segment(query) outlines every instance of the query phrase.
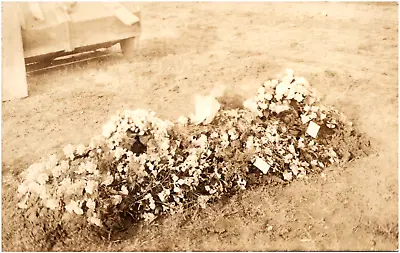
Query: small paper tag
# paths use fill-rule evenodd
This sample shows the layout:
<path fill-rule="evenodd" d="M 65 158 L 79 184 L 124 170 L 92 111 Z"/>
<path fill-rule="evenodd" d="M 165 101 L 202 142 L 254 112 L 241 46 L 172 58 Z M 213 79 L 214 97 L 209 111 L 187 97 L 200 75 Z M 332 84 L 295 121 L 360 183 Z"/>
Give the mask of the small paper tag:
<path fill-rule="evenodd" d="M 220 105 L 219 103 L 214 97 L 210 96 L 204 96 L 196 95 L 195 98 L 195 114 L 191 116 L 191 121 L 197 125 L 201 123 L 207 124 L 211 123 L 214 118 L 219 110 L 220 109 Z"/>
<path fill-rule="evenodd" d="M 320 128 L 321 127 L 317 124 L 311 121 L 310 121 L 309 125 L 307 129 L 306 133 L 314 138 L 316 138 L 319 130 Z"/>
<path fill-rule="evenodd" d="M 262 171 L 264 173 L 262 174 L 267 174 L 267 173 L 271 166 L 262 159 L 258 157 L 256 157 L 254 163 L 253 163 L 255 167 L 256 167 Z"/>

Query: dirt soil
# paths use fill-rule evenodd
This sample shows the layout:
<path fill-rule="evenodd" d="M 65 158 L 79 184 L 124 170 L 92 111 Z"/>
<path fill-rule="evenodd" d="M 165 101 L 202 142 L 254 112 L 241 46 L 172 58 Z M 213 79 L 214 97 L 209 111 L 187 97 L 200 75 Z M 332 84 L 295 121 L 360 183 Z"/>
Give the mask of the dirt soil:
<path fill-rule="evenodd" d="M 29 240 L 21 241 L 23 226 L 14 216 L 17 174 L 42 157 L 59 150 L 67 144 L 88 143 L 90 138 L 101 131 L 101 127 L 117 110 L 142 108 L 155 110 L 161 117 L 171 120 L 194 111 L 193 98 L 195 94 L 208 92 L 217 85 L 228 85 L 230 94 L 239 94 L 244 97 L 252 96 L 261 83 L 290 67 L 299 75 L 306 77 L 319 92 L 326 103 L 346 113 L 359 130 L 370 138 L 373 154 L 350 163 L 344 168 L 332 168 L 326 172 L 326 177 L 314 176 L 283 186 L 262 186 L 234 197 L 225 203 L 217 203 L 185 220 L 186 215 L 175 215 L 118 240 L 95 243 L 80 241 L 76 238 L 57 244 L 53 250 L 116 251 L 197 251 L 348 250 L 398 250 L 398 3 L 278 3 L 142 3 L 143 31 L 140 49 L 132 60 L 118 55 L 29 75 L 29 98 L 2 103 L 2 246 L 5 251 L 29 249 Z"/>

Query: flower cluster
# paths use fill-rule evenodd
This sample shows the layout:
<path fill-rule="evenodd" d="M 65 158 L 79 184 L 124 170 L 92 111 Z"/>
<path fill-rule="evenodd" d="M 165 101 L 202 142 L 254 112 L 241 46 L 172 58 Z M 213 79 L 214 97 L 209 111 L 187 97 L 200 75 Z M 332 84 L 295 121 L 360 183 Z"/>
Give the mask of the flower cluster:
<path fill-rule="evenodd" d="M 330 140 L 340 135 L 346 125 L 340 119 L 337 111 L 320 105 L 315 93 L 304 78 L 296 77 L 289 70 L 287 75 L 278 80 L 267 81 L 260 88 L 256 96 L 244 102 L 245 109 L 221 110 L 205 124 L 199 124 L 181 116 L 176 123 L 166 121 L 156 117 L 155 113 L 144 110 L 125 111 L 117 114 L 103 127 L 102 135 L 95 136 L 88 145 L 67 145 L 63 150 L 65 155 L 59 159 L 54 155 L 39 163 L 31 165 L 22 175 L 23 181 L 17 190 L 20 200 L 18 207 L 26 210 L 35 206 L 40 206 L 71 217 L 85 217 L 88 223 L 98 227 L 105 227 L 110 230 L 127 214 L 137 221 L 142 220 L 151 221 L 162 214 L 179 212 L 189 206 L 198 205 L 204 208 L 207 202 L 245 189 L 250 185 L 258 183 L 255 178 L 260 178 L 265 174 L 275 174 L 287 181 L 297 178 L 306 177 L 308 173 L 321 171 L 328 166 L 339 161 L 341 155 L 336 147 L 330 144 Z"/>

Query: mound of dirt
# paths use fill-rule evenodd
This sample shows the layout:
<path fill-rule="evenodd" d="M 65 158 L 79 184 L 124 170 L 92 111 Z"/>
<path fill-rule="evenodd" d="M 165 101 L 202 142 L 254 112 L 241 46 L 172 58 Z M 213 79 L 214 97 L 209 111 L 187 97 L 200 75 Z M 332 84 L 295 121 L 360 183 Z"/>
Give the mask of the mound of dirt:
<path fill-rule="evenodd" d="M 243 102 L 234 97 L 219 97 L 222 107 L 208 123 L 194 122 L 183 116 L 175 123 L 160 119 L 152 112 L 141 110 L 119 112 L 104 126 L 102 135 L 94 137 L 89 145 L 68 146 L 64 148 L 64 155 L 60 159 L 54 155 L 30 167 L 22 173 L 23 181 L 18 189 L 20 213 L 27 227 L 34 229 L 36 240 L 44 243 L 62 239 L 78 230 L 86 229 L 98 232 L 102 236 L 109 235 L 142 221 L 149 222 L 166 214 L 173 214 L 194 206 L 205 207 L 207 203 L 232 195 L 249 187 L 269 183 L 272 176 L 288 183 L 297 178 L 303 178 L 312 173 L 320 173 L 332 164 L 345 163 L 369 153 L 370 149 L 369 141 L 354 129 L 353 124 L 337 111 L 322 105 L 306 80 L 296 76 L 290 70 L 280 80 L 270 80 L 262 84 L 255 96 Z"/>

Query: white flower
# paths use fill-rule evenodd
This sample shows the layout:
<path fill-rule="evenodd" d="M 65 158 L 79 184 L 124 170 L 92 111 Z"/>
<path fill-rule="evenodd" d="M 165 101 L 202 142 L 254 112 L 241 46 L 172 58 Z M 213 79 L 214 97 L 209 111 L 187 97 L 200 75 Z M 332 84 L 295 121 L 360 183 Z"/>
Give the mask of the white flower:
<path fill-rule="evenodd" d="M 45 168 L 46 166 L 46 170 L 50 170 L 49 171 L 53 169 L 53 168 L 57 166 L 58 160 L 57 156 L 53 154 L 54 155 L 51 155 L 46 163 Z"/>
<path fill-rule="evenodd" d="M 86 172 L 86 165 L 83 163 L 81 163 L 78 167 L 78 169 L 74 171 L 75 173 L 79 175 Z"/>
<path fill-rule="evenodd" d="M 26 182 L 21 183 L 18 187 L 17 192 L 21 195 L 23 195 L 29 191 L 29 188 Z"/>
<path fill-rule="evenodd" d="M 228 129 L 228 135 L 229 135 L 231 140 L 235 140 L 239 137 L 234 129 L 230 129 L 229 131 Z"/>
<path fill-rule="evenodd" d="M 332 157 L 337 157 L 337 153 L 332 149 L 334 148 L 329 148 L 328 153 L 329 156 Z"/>
<path fill-rule="evenodd" d="M 275 112 L 278 114 L 291 108 L 287 105 L 281 104 L 283 105 L 277 105 L 275 109 Z"/>
<path fill-rule="evenodd" d="M 85 187 L 85 191 L 89 194 L 93 194 L 96 191 L 98 186 L 98 182 L 97 182 L 93 180 L 89 180 L 89 182 L 88 180 Z"/>
<path fill-rule="evenodd" d="M 102 135 L 107 138 L 111 137 L 112 133 L 114 133 L 116 130 L 116 126 L 115 122 L 111 121 L 109 122 L 103 126 L 103 128 Z"/>
<path fill-rule="evenodd" d="M 166 149 L 167 151 L 170 145 L 169 144 L 169 140 L 167 139 L 168 140 L 164 140 L 161 144 L 160 142 L 160 146 L 159 146 L 161 150 L 165 151 Z"/>
<path fill-rule="evenodd" d="M 129 192 L 126 186 L 125 185 L 121 187 L 121 192 L 120 190 L 121 194 L 126 195 L 130 194 L 129 193 Z"/>
<path fill-rule="evenodd" d="M 85 145 L 81 144 L 76 147 L 76 152 L 78 155 L 82 155 L 86 152 L 86 148 Z"/>
<path fill-rule="evenodd" d="M 249 136 L 246 141 L 246 147 L 247 149 L 251 149 L 254 147 L 253 143 L 254 145 L 254 138 L 253 136 Z"/>
<path fill-rule="evenodd" d="M 316 119 L 317 118 L 317 114 L 314 112 L 313 112 L 308 116 L 312 119 Z"/>
<path fill-rule="evenodd" d="M 56 199 L 48 199 L 44 201 L 44 205 L 48 208 L 52 210 L 56 210 L 59 206 L 59 201 Z"/>
<path fill-rule="evenodd" d="M 158 196 L 161 202 L 164 202 L 165 198 L 170 195 L 170 190 L 168 189 L 164 189 L 162 192 L 158 193 Z"/>
<path fill-rule="evenodd" d="M 292 172 L 286 172 L 286 170 L 283 174 L 284 181 L 285 180 L 289 181 L 292 180 Z"/>
<path fill-rule="evenodd" d="M 219 137 L 219 134 L 216 132 L 212 132 L 210 136 L 210 138 L 214 138 L 212 139 L 217 138 Z"/>
<path fill-rule="evenodd" d="M 32 193 L 36 193 L 41 199 L 45 199 L 47 197 L 47 193 L 46 186 L 44 185 L 39 185 L 38 183 L 34 182 L 30 182 L 28 185 L 28 187 Z"/>
<path fill-rule="evenodd" d="M 265 92 L 265 89 L 262 85 L 260 88 L 259 86 L 258 93 L 258 94 L 262 94 L 262 96 Z"/>
<path fill-rule="evenodd" d="M 68 170 L 70 168 L 69 163 L 68 161 L 64 160 L 62 161 L 61 162 L 59 166 L 62 168 L 60 168 L 62 172 L 64 172 Z"/>
<path fill-rule="evenodd" d="M 42 172 L 45 168 L 44 164 L 42 163 L 36 163 L 29 166 L 28 169 L 21 173 L 22 176 L 25 177 L 26 181 L 35 181 L 37 177 L 38 174 Z"/>
<path fill-rule="evenodd" d="M 94 210 L 96 206 L 96 202 L 91 199 L 89 199 L 86 201 L 86 205 L 90 210 Z"/>
<path fill-rule="evenodd" d="M 264 82 L 263 85 L 265 87 L 271 87 L 271 80 L 268 80 Z"/>
<path fill-rule="evenodd" d="M 303 114 L 301 116 L 301 120 L 303 124 L 305 124 L 311 120 L 310 117 Z"/>
<path fill-rule="evenodd" d="M 288 94 L 289 90 L 291 85 L 290 86 L 290 81 L 286 80 L 281 82 L 276 86 L 275 94 L 275 98 L 279 101 L 283 98 L 283 96 Z"/>
<path fill-rule="evenodd" d="M 259 113 L 257 102 L 254 98 L 250 98 L 246 100 L 243 103 L 244 108 L 248 109 L 249 111 L 254 113 L 258 115 Z"/>
<path fill-rule="evenodd" d="M 101 220 L 99 218 L 95 217 L 89 217 L 88 220 L 89 223 L 94 224 L 100 227 L 102 226 Z"/>
<path fill-rule="evenodd" d="M 304 100 L 304 98 L 302 94 L 298 93 L 294 95 L 294 99 L 298 102 L 300 102 Z"/>
<path fill-rule="evenodd" d="M 118 195 L 113 195 L 112 198 L 112 203 L 115 205 L 117 205 L 121 203 L 122 201 L 122 196 Z"/>
<path fill-rule="evenodd" d="M 86 183 L 85 180 L 77 179 L 79 180 L 75 180 L 75 181 L 69 190 L 72 193 L 70 194 L 75 194 L 79 195 L 83 194 L 83 191 L 85 188 Z"/>
<path fill-rule="evenodd" d="M 284 162 L 286 163 L 290 163 L 290 162 L 293 157 L 293 155 L 291 154 L 287 154 L 289 155 L 284 156 Z"/>
<path fill-rule="evenodd" d="M 296 94 L 295 89 L 294 87 L 291 87 L 288 92 L 286 98 L 286 100 L 290 100 L 294 98 Z"/>
<path fill-rule="evenodd" d="M 150 222 L 154 220 L 155 219 L 155 215 L 151 213 L 145 213 L 144 212 L 143 217 L 146 222 Z"/>
<path fill-rule="evenodd" d="M 145 195 L 143 199 L 145 200 L 150 199 L 152 199 L 153 198 L 151 194 L 152 193 L 149 193 Z"/>
<path fill-rule="evenodd" d="M 47 180 L 49 180 L 49 175 L 46 174 L 48 173 L 41 173 L 37 176 L 36 180 L 39 184 L 43 185 L 46 184 Z"/>
<path fill-rule="evenodd" d="M 306 167 L 309 167 L 310 164 L 304 161 L 304 162 L 299 163 L 299 165 Z M 303 169 L 301 166 L 300 169 Z"/>
<path fill-rule="evenodd" d="M 295 93 L 304 94 L 305 88 L 305 87 L 300 84 L 299 83 L 296 78 L 298 77 L 294 77 L 294 81 L 292 83 L 293 87 L 292 85 L 292 88 Z"/>
<path fill-rule="evenodd" d="M 267 103 L 259 102 L 257 103 L 259 107 L 263 110 L 268 109 L 268 105 L 269 106 Z"/>
<path fill-rule="evenodd" d="M 304 148 L 305 146 L 304 141 L 303 143 L 304 139 L 303 138 L 299 138 L 298 144 L 298 148 Z"/>
<path fill-rule="evenodd" d="M 102 183 L 102 185 L 108 186 L 109 185 L 113 183 L 114 179 L 114 177 L 108 173 L 105 179 Z"/>
<path fill-rule="evenodd" d="M 281 83 L 284 83 L 289 84 L 289 87 L 292 86 L 292 82 L 294 77 L 291 75 L 285 75 L 287 76 L 283 76 L 280 80 Z"/>
<path fill-rule="evenodd" d="M 222 134 L 220 138 L 222 139 L 220 140 L 227 142 L 229 139 L 229 135 L 227 133 L 223 133 L 225 134 Z"/>
<path fill-rule="evenodd" d="M 273 112 L 275 112 L 277 107 L 277 104 L 273 102 L 272 101 L 269 105 L 269 109 Z"/>
<path fill-rule="evenodd" d="M 243 190 L 245 190 L 245 187 L 247 183 L 244 179 L 240 178 L 237 180 L 237 182 L 238 186 Z"/>
<path fill-rule="evenodd" d="M 100 144 L 103 140 L 103 137 L 101 135 L 97 135 L 92 138 L 91 139 L 89 144 L 89 148 L 93 150 L 94 149 L 98 148 Z"/>
<path fill-rule="evenodd" d="M 290 168 L 293 174 L 297 176 L 299 172 L 298 166 L 293 164 L 289 166 L 291 167 Z"/>
<path fill-rule="evenodd" d="M 177 182 L 177 184 L 182 185 L 185 183 L 185 180 L 181 179 L 180 178 Z"/>
<path fill-rule="evenodd" d="M 122 163 L 121 163 L 117 165 L 117 171 L 121 173 L 123 170 L 124 172 L 124 167 Z"/>
<path fill-rule="evenodd" d="M 20 209 L 27 209 L 28 207 L 26 203 L 19 202 L 17 205 Z"/>
<path fill-rule="evenodd" d="M 318 106 L 311 106 L 311 111 L 315 113 L 318 112 L 319 108 Z"/>
<path fill-rule="evenodd" d="M 71 178 L 67 177 L 68 178 L 64 178 L 60 183 L 59 188 L 60 192 L 68 194 L 72 194 L 73 193 L 72 188 L 72 182 Z"/>
<path fill-rule="evenodd" d="M 90 161 L 88 161 L 87 163 L 86 161 L 85 167 L 87 172 L 89 173 L 96 174 L 97 164 Z"/>
<path fill-rule="evenodd" d="M 117 147 L 114 152 L 114 153 L 116 160 L 118 160 L 126 153 L 124 149 L 120 147 Z"/>
<path fill-rule="evenodd" d="M 272 100 L 273 96 L 273 95 L 272 91 L 271 93 L 266 93 L 264 96 L 264 98 L 268 100 L 268 101 Z"/>
<path fill-rule="evenodd" d="M 296 152 L 295 153 L 295 148 L 291 143 L 288 148 L 290 152 L 290 153 L 295 154 Z"/>
<path fill-rule="evenodd" d="M 28 208 L 27 202 L 28 200 L 29 195 L 27 193 L 17 205 L 19 208 L 24 209 Z"/>
<path fill-rule="evenodd" d="M 208 201 L 210 198 L 211 197 L 204 195 L 202 195 L 198 197 L 198 202 L 201 208 L 206 208 L 206 205 Z"/>
<path fill-rule="evenodd" d="M 173 191 L 176 193 L 180 193 L 181 191 L 181 189 L 179 187 L 175 186 Z"/>
<path fill-rule="evenodd" d="M 54 167 L 51 172 L 53 177 L 57 178 L 61 176 L 62 175 L 64 171 L 63 172 L 62 167 L 63 166 L 59 165 L 55 167 Z"/>
<path fill-rule="evenodd" d="M 154 210 L 156 206 L 155 207 L 155 202 L 154 201 L 150 201 L 149 207 L 153 210 Z"/>
<path fill-rule="evenodd" d="M 207 143 L 207 136 L 203 134 L 198 138 L 198 139 L 193 141 L 193 143 L 194 145 L 203 149 L 206 147 Z"/>
<path fill-rule="evenodd" d="M 149 162 L 145 165 L 147 165 L 149 170 L 152 171 L 153 171 L 153 170 L 155 166 L 150 162 Z"/>
<path fill-rule="evenodd" d="M 64 155 L 68 158 L 72 160 L 73 160 L 75 156 L 74 155 L 76 149 L 75 148 L 72 144 L 69 144 L 63 148 Z"/>
<path fill-rule="evenodd" d="M 78 202 L 71 200 L 70 203 L 68 203 L 65 207 L 67 212 L 71 213 L 75 212 L 76 214 L 81 215 L 83 214 L 83 211 L 79 206 Z"/>
<path fill-rule="evenodd" d="M 272 81 L 271 79 L 270 87 L 273 88 L 274 88 L 278 85 L 279 81 L 277 79 L 273 79 Z"/>
<path fill-rule="evenodd" d="M 188 118 L 184 116 L 180 116 L 177 120 L 178 125 L 185 126 L 188 124 L 189 120 Z"/>
<path fill-rule="evenodd" d="M 205 186 L 205 190 L 208 192 L 212 191 L 211 190 L 210 186 L 206 185 L 208 186 Z"/>

